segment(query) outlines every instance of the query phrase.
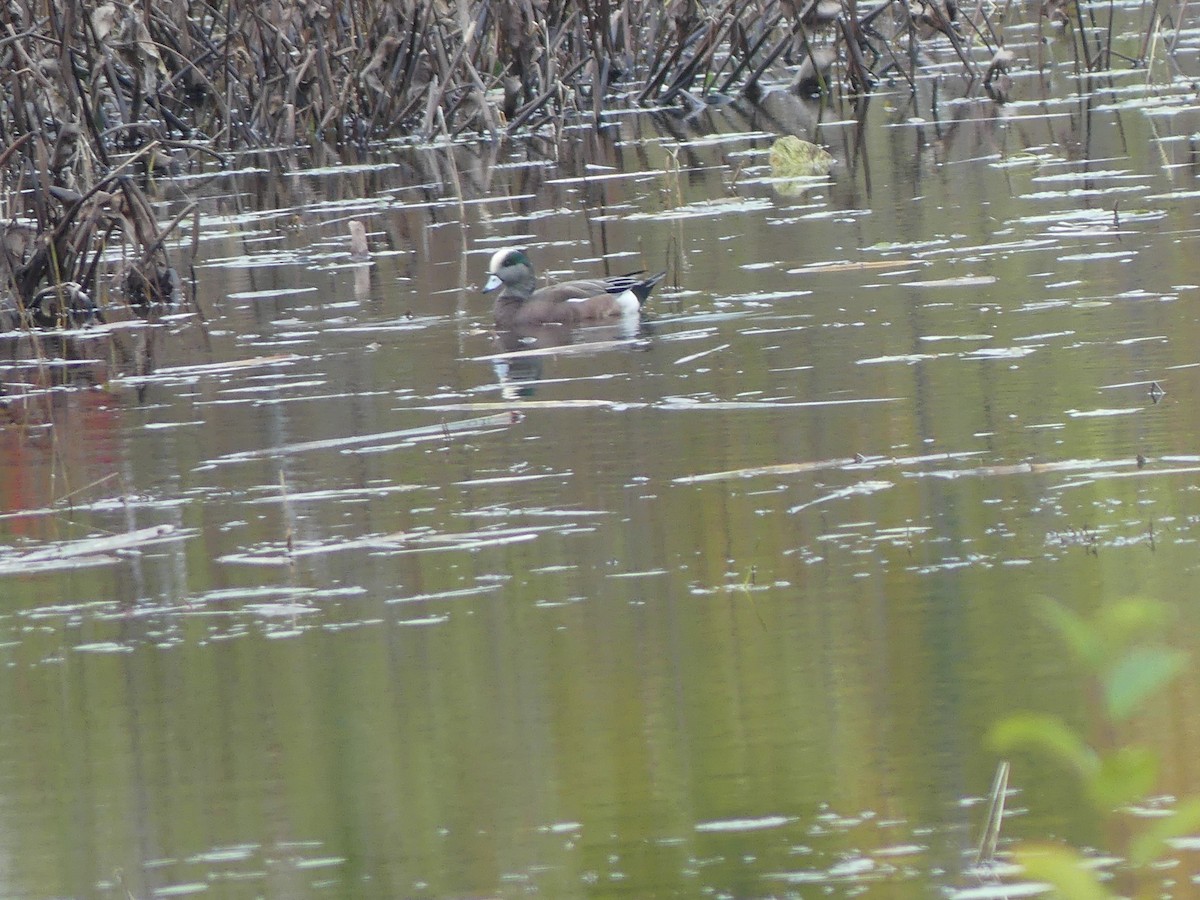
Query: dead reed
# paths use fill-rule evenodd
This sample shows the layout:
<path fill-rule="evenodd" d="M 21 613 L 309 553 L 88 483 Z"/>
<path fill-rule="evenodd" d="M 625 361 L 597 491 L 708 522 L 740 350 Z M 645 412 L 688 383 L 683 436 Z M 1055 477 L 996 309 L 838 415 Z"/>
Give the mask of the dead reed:
<path fill-rule="evenodd" d="M 316 142 L 343 144 L 403 133 L 434 141 L 472 132 L 492 138 L 581 115 L 598 121 L 606 102 L 699 107 L 727 96 L 759 97 L 761 78 L 777 61 L 808 62 L 808 76 L 793 83 L 796 90 L 868 92 L 878 79 L 899 74 L 912 86 L 922 64 L 921 41 L 948 40 L 969 79 L 980 73 L 971 49 L 982 44 L 989 90 L 1007 58 L 985 63 L 1003 41 L 981 4 L 963 28 L 954 0 L 888 0 L 869 6 L 853 0 L 264 0 L 110 0 L 60 4 L 42 0 L 7 0 L 0 16 L 0 302 L 15 308 L 24 324 L 55 325 L 93 312 L 92 295 L 112 283 L 133 307 L 175 300 L 180 288 L 165 237 L 191 213 L 186 208 L 164 226 L 155 214 L 147 188 L 152 179 L 246 148 Z M 1095 35 L 1099 24 L 1077 19 L 1084 65 L 1098 65 L 1108 54 Z"/>

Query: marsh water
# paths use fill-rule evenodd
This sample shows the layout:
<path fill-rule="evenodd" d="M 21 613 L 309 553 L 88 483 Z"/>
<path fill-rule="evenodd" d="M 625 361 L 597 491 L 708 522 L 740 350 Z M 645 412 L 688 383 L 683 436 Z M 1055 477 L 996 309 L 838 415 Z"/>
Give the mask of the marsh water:
<path fill-rule="evenodd" d="M 499 144 L 392 145 L 328 155 L 260 154 L 158 184 L 165 220 L 198 196 L 200 215 L 173 251 L 196 302 L 59 336 L 6 336 L 0 517 L 0 894 L 7 896 L 797 896 L 927 897 L 979 889 L 968 870 L 996 757 L 985 741 L 991 723 L 1019 709 L 1055 713 L 1088 734 L 1087 681 L 1031 604 L 1048 596 L 1085 615 L 1108 600 L 1139 594 L 1177 605 L 1176 644 L 1200 659 L 1196 590 L 1200 531 L 1200 295 L 1193 87 L 1147 93 L 1138 72 L 1102 85 L 1022 83 L 1026 98 L 1004 106 L 973 99 L 919 106 L 881 91 L 856 124 L 846 112 L 794 100 L 694 114 L 612 113 L 603 124 Z M 478 294 L 490 254 L 507 244 L 527 245 L 543 279 L 667 268 L 640 329 L 604 326 L 521 344 L 493 334 L 489 299 Z M 1004 839 L 1058 837 L 1101 848 L 1108 837 L 1068 776 L 1035 756 L 1015 758 Z M 1135 721 L 1130 734 L 1164 756 L 1163 795 L 1200 791 L 1200 692 L 1189 674 Z M 767 162 L 773 139 L 789 131 L 819 138 L 839 160 L 829 180 L 777 182 Z M 348 256 L 348 220 L 366 224 L 374 254 L 367 265 Z M 1190 896 L 1193 858 L 1163 874 L 1172 896 Z"/>

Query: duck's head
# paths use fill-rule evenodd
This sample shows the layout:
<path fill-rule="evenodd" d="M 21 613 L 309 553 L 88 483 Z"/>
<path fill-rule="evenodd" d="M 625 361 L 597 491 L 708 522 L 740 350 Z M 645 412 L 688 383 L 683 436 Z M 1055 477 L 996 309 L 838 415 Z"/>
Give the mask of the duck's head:
<path fill-rule="evenodd" d="M 492 255 L 488 270 L 488 279 L 483 289 L 485 293 L 495 290 L 505 285 L 511 286 L 526 283 L 533 283 L 533 267 L 524 248 L 506 248 L 497 251 Z"/>

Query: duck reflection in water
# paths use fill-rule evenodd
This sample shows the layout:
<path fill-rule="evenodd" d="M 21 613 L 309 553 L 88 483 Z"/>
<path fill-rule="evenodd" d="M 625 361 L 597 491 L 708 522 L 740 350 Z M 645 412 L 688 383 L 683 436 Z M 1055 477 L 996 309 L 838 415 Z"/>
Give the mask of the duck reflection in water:
<path fill-rule="evenodd" d="M 653 323 L 635 318 L 631 320 L 623 319 L 620 323 L 576 329 L 559 325 L 530 326 L 496 330 L 497 355 L 492 360 L 503 398 L 507 400 L 531 397 L 535 391 L 535 384 L 542 379 L 546 359 L 555 355 L 558 349 L 573 346 L 601 351 L 618 347 L 637 350 L 648 349 L 654 332 Z"/>

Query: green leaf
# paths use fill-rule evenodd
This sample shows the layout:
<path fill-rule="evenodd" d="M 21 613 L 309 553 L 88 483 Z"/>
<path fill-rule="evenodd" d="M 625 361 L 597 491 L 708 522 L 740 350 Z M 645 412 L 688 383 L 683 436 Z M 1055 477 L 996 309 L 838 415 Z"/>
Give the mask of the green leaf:
<path fill-rule="evenodd" d="M 1137 866 L 1146 865 L 1158 859 L 1163 854 L 1169 840 L 1196 832 L 1200 827 L 1200 797 L 1192 797 L 1176 806 L 1170 815 L 1156 820 L 1130 843 L 1130 861 Z"/>
<path fill-rule="evenodd" d="M 1094 800 L 1099 808 L 1106 811 L 1142 799 L 1153 790 L 1157 779 L 1159 766 L 1157 755 L 1148 747 L 1136 746 L 1122 748 L 1103 757 L 1100 761 L 1099 770 L 1088 780 L 1088 786 Z"/>
<path fill-rule="evenodd" d="M 1163 647 L 1140 647 L 1132 650 L 1117 662 L 1104 679 L 1105 699 L 1109 715 L 1115 722 L 1129 717 L 1146 698 L 1162 687 L 1182 670 L 1188 660 L 1185 652 Z"/>
<path fill-rule="evenodd" d="M 1097 628 L 1060 602 L 1048 597 L 1040 597 L 1035 599 L 1035 609 L 1040 617 L 1057 631 L 1074 656 L 1091 669 L 1096 670 L 1102 665 L 1104 655 L 1101 638 Z"/>
<path fill-rule="evenodd" d="M 1099 769 L 1099 761 L 1094 750 L 1085 744 L 1080 737 L 1059 718 L 1044 714 L 1020 713 L 1003 720 L 993 727 L 989 737 L 989 745 L 1002 755 L 1016 748 L 1030 748 L 1041 749 L 1084 778 L 1090 780 Z"/>
<path fill-rule="evenodd" d="M 1098 637 L 1107 644 L 1111 652 L 1116 653 L 1147 635 L 1160 632 L 1170 621 L 1174 612 L 1170 606 L 1160 601 L 1142 597 L 1133 597 L 1109 603 L 1097 613 L 1094 626 Z"/>
<path fill-rule="evenodd" d="M 1065 847 L 1048 844 L 1022 844 L 1015 849 L 1014 856 L 1031 880 L 1047 882 L 1054 887 L 1056 896 L 1065 900 L 1111 900 L 1115 896 L 1106 890 L 1080 854 Z"/>

